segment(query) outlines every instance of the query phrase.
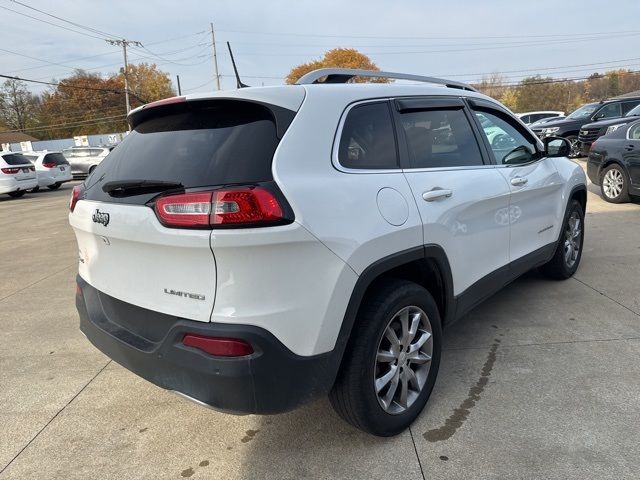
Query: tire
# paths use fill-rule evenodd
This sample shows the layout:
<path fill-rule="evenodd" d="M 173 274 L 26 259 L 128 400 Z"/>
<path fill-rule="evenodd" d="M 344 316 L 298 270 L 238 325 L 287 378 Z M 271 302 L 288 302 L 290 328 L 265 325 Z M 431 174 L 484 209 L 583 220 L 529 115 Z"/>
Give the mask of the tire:
<path fill-rule="evenodd" d="M 571 145 L 571 150 L 569 156 L 571 158 L 579 157 L 580 155 L 579 147 L 578 136 L 574 135 L 570 135 L 565 137 L 569 142 Z"/>
<path fill-rule="evenodd" d="M 602 196 L 604 200 L 610 203 L 624 203 L 629 202 L 630 198 L 628 190 L 629 186 L 629 182 L 625 171 L 619 164 L 613 164 L 605 168 L 601 175 L 600 182 Z"/>
<path fill-rule="evenodd" d="M 548 277 L 560 280 L 569 279 L 576 271 L 580 262 L 583 248 L 584 236 L 584 214 L 582 206 L 577 200 L 572 200 L 568 208 L 563 222 L 563 226 L 553 258 L 539 269 Z M 576 228 L 574 223 L 576 219 L 580 221 Z"/>
<path fill-rule="evenodd" d="M 41 187 L 37 186 L 35 187 L 29 191 L 31 192 L 29 193 L 35 193 L 39 191 Z"/>
<path fill-rule="evenodd" d="M 56 190 L 60 188 L 61 184 L 61 183 L 56 182 L 58 183 L 52 184 L 54 185 L 50 185 L 47 187 L 51 190 Z"/>
<path fill-rule="evenodd" d="M 412 282 L 398 279 L 385 279 L 373 286 L 364 298 L 356 319 L 338 377 L 329 396 L 332 405 L 338 415 L 357 428 L 377 436 L 393 436 L 408 428 L 423 409 L 432 391 L 437 375 L 440 361 L 442 340 L 441 321 L 438 309 L 430 293 L 422 287 Z M 400 334 L 395 336 L 403 350 L 395 353 L 388 327 Z M 407 337 L 402 335 L 403 312 L 407 313 Z M 413 347 L 417 352 L 408 352 L 409 346 Z M 420 323 L 413 325 L 417 314 Z M 403 390 L 407 392 L 401 405 Z M 386 407 L 382 404 L 390 397 Z M 429 350 L 432 358 L 427 360 Z M 376 389 L 376 380 L 381 387 Z M 391 373 L 395 366 L 396 375 Z M 395 383 L 396 389 L 391 392 Z"/>
<path fill-rule="evenodd" d="M 8 195 L 14 198 L 19 198 L 25 195 L 26 191 L 27 190 L 21 190 L 19 191 L 9 192 Z"/>

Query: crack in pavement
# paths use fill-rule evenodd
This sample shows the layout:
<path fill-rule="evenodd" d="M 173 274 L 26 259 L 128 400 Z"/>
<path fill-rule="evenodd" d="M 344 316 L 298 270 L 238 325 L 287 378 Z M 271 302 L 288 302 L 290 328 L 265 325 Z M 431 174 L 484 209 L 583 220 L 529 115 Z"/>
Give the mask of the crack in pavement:
<path fill-rule="evenodd" d="M 468 417 L 471 410 L 480 399 L 483 391 L 488 383 L 488 380 L 496 360 L 496 353 L 501 340 L 494 338 L 494 342 L 491 346 L 485 362 L 482 369 L 480 378 L 469 390 L 467 398 L 461 403 L 445 421 L 444 425 L 438 428 L 432 429 L 424 433 L 423 436 L 428 442 L 435 442 L 447 440 L 452 437 L 455 433 L 463 424 Z"/>
<path fill-rule="evenodd" d="M 59 414 L 67 408 L 89 385 L 91 383 L 101 374 L 112 361 L 113 360 L 109 360 L 78 392 L 44 425 L 24 446 L 20 450 L 5 466 L 0 469 L 0 475 L 17 459 L 48 426 L 57 418 Z"/>
<path fill-rule="evenodd" d="M 75 264 L 69 265 L 40 279 L 33 282 L 1 298 L 0 297 L 0 302 L 35 285 L 60 273 L 77 265 Z"/>

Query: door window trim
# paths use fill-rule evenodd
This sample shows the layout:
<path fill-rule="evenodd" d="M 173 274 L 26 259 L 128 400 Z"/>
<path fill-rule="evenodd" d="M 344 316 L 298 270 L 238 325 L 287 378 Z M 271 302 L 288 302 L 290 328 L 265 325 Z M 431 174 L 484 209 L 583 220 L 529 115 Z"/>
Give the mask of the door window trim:
<path fill-rule="evenodd" d="M 331 159 L 333 167 L 340 172 L 354 174 L 374 174 L 397 173 L 402 172 L 399 148 L 399 142 L 395 122 L 394 113 L 391 108 L 389 96 L 381 98 L 373 98 L 354 102 L 348 105 L 344 110 L 339 121 L 333 143 Z M 396 156 L 398 167 L 389 169 L 353 168 L 343 166 L 340 162 L 339 157 L 339 151 L 345 122 L 350 111 L 357 106 L 377 103 L 385 103 L 388 109 L 394 137 Z"/>

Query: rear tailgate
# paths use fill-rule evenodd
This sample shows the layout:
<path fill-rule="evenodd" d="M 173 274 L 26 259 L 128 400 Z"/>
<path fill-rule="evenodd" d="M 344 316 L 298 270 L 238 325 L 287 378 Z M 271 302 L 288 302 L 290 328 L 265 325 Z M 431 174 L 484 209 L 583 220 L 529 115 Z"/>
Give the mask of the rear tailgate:
<path fill-rule="evenodd" d="M 161 224 L 154 206 L 159 197 L 173 193 L 200 191 L 223 186 L 272 181 L 271 162 L 279 140 L 277 129 L 280 125 L 269 107 L 243 101 L 226 99 L 193 102 L 150 108 L 141 113 L 131 132 L 85 181 L 85 190 L 69 217 L 78 242 L 80 276 L 96 289 L 122 301 L 151 310 L 193 320 L 209 322 L 216 292 L 216 262 L 210 242 L 211 228 Z M 294 112 L 284 112 L 289 120 L 293 118 Z"/>
<path fill-rule="evenodd" d="M 214 258 L 209 245 L 210 232 L 199 230 L 180 230 L 164 228 L 158 221 L 153 210 L 145 206 L 111 204 L 89 201 L 79 201 L 69 218 L 77 239 L 79 254 L 79 273 L 82 278 L 98 290 L 121 300 L 144 308 L 193 320 L 209 321 L 214 299 L 216 279 Z"/>

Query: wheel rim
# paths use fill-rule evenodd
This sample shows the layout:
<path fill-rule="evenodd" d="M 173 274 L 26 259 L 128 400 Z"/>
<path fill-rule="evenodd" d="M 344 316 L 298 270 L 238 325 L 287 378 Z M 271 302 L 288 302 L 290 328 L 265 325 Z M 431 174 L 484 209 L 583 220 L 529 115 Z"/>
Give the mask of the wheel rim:
<path fill-rule="evenodd" d="M 621 172 L 615 168 L 609 170 L 605 175 L 602 183 L 603 187 L 603 191 L 606 196 L 611 199 L 617 198 L 622 192 L 624 183 L 624 178 Z"/>
<path fill-rule="evenodd" d="M 416 401 L 426 383 L 431 364 L 433 352 L 433 340 L 431 324 L 427 315 L 423 310 L 415 306 L 409 306 L 403 308 L 395 314 L 387 325 L 378 344 L 374 376 L 374 387 L 379 404 L 386 412 L 394 415 L 403 413 Z"/>
<path fill-rule="evenodd" d="M 580 252 L 580 248 L 582 233 L 582 224 L 580 216 L 575 210 L 571 215 L 567 224 L 567 227 L 565 231 L 564 252 L 564 257 L 567 267 L 572 268 L 577 261 Z"/>

